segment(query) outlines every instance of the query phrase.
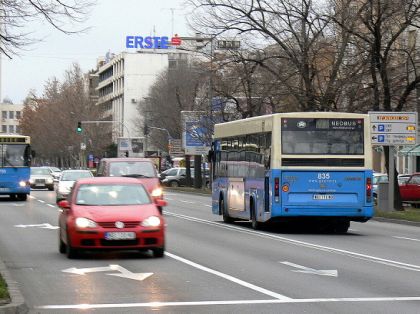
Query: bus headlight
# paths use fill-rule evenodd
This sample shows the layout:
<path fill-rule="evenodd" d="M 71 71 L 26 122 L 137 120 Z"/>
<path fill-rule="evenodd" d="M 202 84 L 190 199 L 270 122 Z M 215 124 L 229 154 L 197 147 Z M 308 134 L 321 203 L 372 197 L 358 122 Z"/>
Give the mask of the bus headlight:
<path fill-rule="evenodd" d="M 151 194 L 152 197 L 158 197 L 162 196 L 163 192 L 161 188 L 157 188 L 153 190 Z"/>
<path fill-rule="evenodd" d="M 20 187 L 26 187 L 28 185 L 26 181 L 20 181 L 19 184 Z"/>
<path fill-rule="evenodd" d="M 161 222 L 160 218 L 156 216 L 151 216 L 141 222 L 141 226 L 146 227 L 156 227 L 160 226 Z"/>

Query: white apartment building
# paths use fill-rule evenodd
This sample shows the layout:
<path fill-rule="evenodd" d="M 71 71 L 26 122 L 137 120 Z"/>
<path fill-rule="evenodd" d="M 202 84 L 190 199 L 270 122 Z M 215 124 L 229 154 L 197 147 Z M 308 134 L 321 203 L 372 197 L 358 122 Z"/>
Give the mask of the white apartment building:
<path fill-rule="evenodd" d="M 136 52 L 123 52 L 110 58 L 107 63 L 105 60 L 98 70 L 99 79 L 97 88 L 99 96 L 98 103 L 103 113 L 103 119 L 115 121 L 113 131 L 113 139 L 115 142 L 117 137 L 143 137 L 143 128 L 142 117 L 138 111 L 138 105 L 142 100 L 148 96 L 149 89 L 155 82 L 159 75 L 168 67 L 173 51 L 163 50 L 144 50 Z"/>
<path fill-rule="evenodd" d="M 19 119 L 21 118 L 23 107 L 23 105 L 14 104 L 8 103 L 0 103 L 1 118 L 0 129 L 0 133 L 19 134 L 20 132 L 19 123 Z"/>

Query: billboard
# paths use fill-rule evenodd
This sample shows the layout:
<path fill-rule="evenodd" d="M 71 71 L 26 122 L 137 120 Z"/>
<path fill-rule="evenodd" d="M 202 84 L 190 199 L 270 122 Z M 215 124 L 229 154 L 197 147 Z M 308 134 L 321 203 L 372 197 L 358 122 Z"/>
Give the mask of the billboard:
<path fill-rule="evenodd" d="M 144 157 L 144 143 L 145 141 L 143 137 L 133 138 L 124 138 L 120 137 L 117 139 L 118 147 L 118 156 L 121 157 L 127 156 L 130 157 Z"/>
<path fill-rule="evenodd" d="M 205 112 L 197 111 L 182 111 L 181 116 L 183 123 L 183 146 L 186 155 L 198 155 L 207 154 L 210 149 L 211 141 L 211 121 L 209 121 L 208 116 Z"/>

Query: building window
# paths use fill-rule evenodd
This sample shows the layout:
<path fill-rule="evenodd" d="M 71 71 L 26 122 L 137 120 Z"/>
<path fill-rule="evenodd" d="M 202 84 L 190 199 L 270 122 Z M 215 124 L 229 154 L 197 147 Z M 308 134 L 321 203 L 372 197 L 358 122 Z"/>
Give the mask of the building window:
<path fill-rule="evenodd" d="M 2 133 L 7 133 L 7 125 L 2 125 Z"/>
<path fill-rule="evenodd" d="M 7 119 L 7 111 L 2 111 L 2 119 Z"/>
<path fill-rule="evenodd" d="M 14 125 L 9 125 L 9 133 L 14 133 Z"/>
<path fill-rule="evenodd" d="M 21 117 L 21 111 L 16 111 L 16 119 L 20 119 Z"/>
<path fill-rule="evenodd" d="M 20 132 L 20 130 L 19 126 L 16 125 L 15 131 L 18 135 Z"/>
<path fill-rule="evenodd" d="M 9 111 L 9 119 L 14 119 L 14 111 Z"/>

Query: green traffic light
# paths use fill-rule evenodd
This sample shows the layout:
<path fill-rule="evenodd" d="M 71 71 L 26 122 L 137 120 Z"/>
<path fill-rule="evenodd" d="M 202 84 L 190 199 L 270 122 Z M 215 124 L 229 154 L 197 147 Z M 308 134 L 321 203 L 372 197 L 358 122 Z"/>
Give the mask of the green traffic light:
<path fill-rule="evenodd" d="M 80 122 L 79 121 L 76 129 L 77 133 L 81 133 L 82 131 L 82 123 Z"/>

